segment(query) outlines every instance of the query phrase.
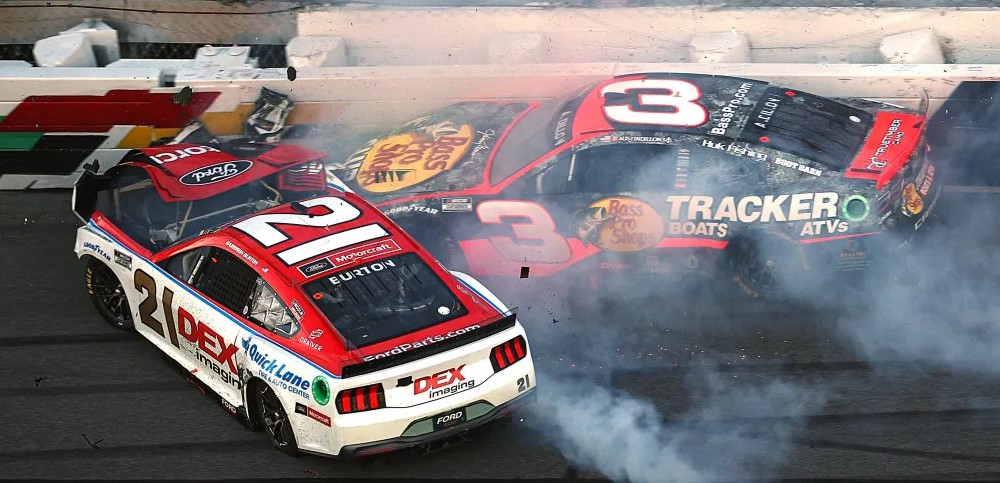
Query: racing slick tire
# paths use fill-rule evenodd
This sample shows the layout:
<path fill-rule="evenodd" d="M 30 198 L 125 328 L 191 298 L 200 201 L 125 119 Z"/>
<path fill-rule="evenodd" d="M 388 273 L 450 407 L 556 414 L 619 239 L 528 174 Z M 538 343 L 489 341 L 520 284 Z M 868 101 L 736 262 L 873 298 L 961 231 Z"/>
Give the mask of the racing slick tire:
<path fill-rule="evenodd" d="M 292 456 L 301 456 L 290 420 L 288 415 L 274 391 L 266 384 L 261 381 L 253 385 L 253 394 L 256 399 L 255 404 L 256 416 L 263 427 L 264 431 L 272 445 L 277 449 Z"/>
<path fill-rule="evenodd" d="M 783 301 L 801 296 L 805 293 L 810 282 L 810 270 L 808 258 L 802 246 L 794 240 L 780 233 L 766 232 L 757 232 L 738 237 L 729 244 L 727 253 L 734 280 L 741 289 L 752 297 L 775 301 Z"/>
<path fill-rule="evenodd" d="M 113 327 L 126 331 L 134 331 L 134 325 L 128 300 L 121 282 L 109 266 L 92 257 L 88 256 L 85 271 L 85 282 L 89 297 L 98 313 Z"/>

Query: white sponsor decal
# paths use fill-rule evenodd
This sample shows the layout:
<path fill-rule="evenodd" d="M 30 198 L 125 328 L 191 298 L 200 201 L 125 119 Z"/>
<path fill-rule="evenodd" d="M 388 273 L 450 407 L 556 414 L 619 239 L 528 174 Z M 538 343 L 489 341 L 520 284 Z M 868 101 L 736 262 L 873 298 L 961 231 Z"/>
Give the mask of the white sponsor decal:
<path fill-rule="evenodd" d="M 805 193 L 738 197 L 728 196 L 724 197 L 673 195 L 665 199 L 670 208 L 669 220 L 697 220 L 738 222 L 742 223 L 800 221 L 833 218 L 838 217 L 837 204 L 840 195 L 835 192 L 823 192 L 819 193 Z"/>
<path fill-rule="evenodd" d="M 339 252 L 331 255 L 328 258 L 333 261 L 335 267 L 342 266 L 356 261 L 363 260 L 390 253 L 401 251 L 401 249 L 395 240 L 390 239 L 382 242 L 375 242 L 362 245 L 353 250 Z"/>
<path fill-rule="evenodd" d="M 886 133 L 883 137 L 875 153 L 871 156 L 869 165 L 867 169 L 880 169 L 886 167 L 887 161 L 879 159 L 887 150 L 890 145 L 896 145 L 900 143 L 905 133 L 903 132 L 897 132 L 901 124 L 901 120 L 897 118 L 892 121 Z"/>
<path fill-rule="evenodd" d="M 732 123 L 734 117 L 745 98 L 753 84 L 744 82 L 739 87 L 731 100 L 720 110 L 721 114 L 719 119 L 715 122 L 715 126 L 710 130 L 711 134 L 724 135 Z"/>
<path fill-rule="evenodd" d="M 723 151 L 737 155 L 750 157 L 764 162 L 768 157 L 768 155 L 754 150 L 748 145 L 744 143 L 725 143 L 708 140 L 702 140 L 702 146 Z"/>
<path fill-rule="evenodd" d="M 416 212 L 421 213 L 426 213 L 434 215 L 438 214 L 440 210 L 416 204 L 396 206 L 382 212 L 387 216 L 391 216 L 396 214 Z"/>
<path fill-rule="evenodd" d="M 219 150 L 208 146 L 193 146 L 168 152 L 160 153 L 149 156 L 155 161 L 160 164 L 166 163 L 186 158 L 191 156 L 195 156 L 211 152 L 220 152 Z"/>
<path fill-rule="evenodd" d="M 797 162 L 790 161 L 780 157 L 776 157 L 774 163 L 778 165 L 790 168 L 815 176 L 822 176 L 822 171 L 816 168 L 803 165 Z"/>
<path fill-rule="evenodd" d="M 384 358 L 389 356 L 403 353 L 413 349 L 422 347 L 473 331 L 481 327 L 478 325 L 471 325 L 471 326 L 442 334 L 428 337 L 420 341 L 402 344 L 382 353 L 365 356 L 363 361 L 369 361 Z"/>

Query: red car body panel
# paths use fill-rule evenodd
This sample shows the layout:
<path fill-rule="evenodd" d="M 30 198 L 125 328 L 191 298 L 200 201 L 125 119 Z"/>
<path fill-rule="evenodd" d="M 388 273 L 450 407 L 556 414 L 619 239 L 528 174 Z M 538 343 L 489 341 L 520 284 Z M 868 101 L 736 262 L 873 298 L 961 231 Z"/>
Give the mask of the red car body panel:
<path fill-rule="evenodd" d="M 366 356 L 388 352 L 401 345 L 415 343 L 474 325 L 484 326 L 503 317 L 501 312 L 481 296 L 468 289 L 425 250 L 377 209 L 355 193 L 332 191 L 322 198 L 334 198 L 357 208 L 358 216 L 352 220 L 327 226 L 306 226 L 280 222 L 281 215 L 293 218 L 328 215 L 332 212 L 323 205 L 310 207 L 305 215 L 299 213 L 289 204 L 284 204 L 231 221 L 215 231 L 176 244 L 154 253 L 128 236 L 100 211 L 93 212 L 91 218 L 97 226 L 106 231 L 136 253 L 156 264 L 161 264 L 176 254 L 202 246 L 219 247 L 230 251 L 243 260 L 265 280 L 283 301 L 295 301 L 303 311 L 299 321 L 301 328 L 297 337 L 288 338 L 255 328 L 257 335 L 296 352 L 308 354 L 333 374 L 340 375 L 345 366 L 363 362 Z M 302 284 L 322 277 L 307 276 L 298 268 L 337 254 L 362 249 L 371 242 L 391 244 L 391 249 L 370 257 L 361 256 L 343 257 L 327 275 L 376 261 L 385 254 L 417 253 L 469 311 L 463 316 L 407 334 L 358 349 L 349 346 L 317 307 L 308 300 Z M 189 201 L 207 198 L 287 168 L 323 158 L 325 154 L 297 146 L 280 145 L 264 154 L 253 158 L 254 167 L 238 176 L 215 183 L 191 187 L 179 181 L 187 174 L 220 163 L 232 162 L 237 158 L 220 150 L 190 149 L 203 146 L 189 144 L 147 148 L 140 151 L 156 162 L 170 159 L 157 165 L 135 161 L 121 163 L 143 168 L 149 174 L 161 196 L 167 201 Z M 279 256 L 291 247 L 297 247 L 366 225 L 378 225 L 386 234 L 374 240 L 327 251 L 318 250 L 310 256 L 292 264 L 285 263 Z M 286 236 L 285 240 L 267 247 L 233 225 L 262 215 L 271 217 L 268 223 Z M 216 303 L 217 308 L 237 317 L 244 317 Z M 177 153 L 186 149 L 187 155 L 180 158 Z"/>

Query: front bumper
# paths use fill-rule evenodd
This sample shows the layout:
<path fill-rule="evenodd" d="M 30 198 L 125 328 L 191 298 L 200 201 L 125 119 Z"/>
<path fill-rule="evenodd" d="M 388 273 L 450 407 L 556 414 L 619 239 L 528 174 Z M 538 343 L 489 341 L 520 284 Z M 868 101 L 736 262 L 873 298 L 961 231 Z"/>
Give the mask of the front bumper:
<path fill-rule="evenodd" d="M 480 416 L 448 428 L 413 436 L 404 436 L 367 443 L 344 446 L 338 456 L 345 459 L 351 459 L 399 450 L 443 440 L 461 433 L 500 419 L 516 410 L 525 406 L 535 399 L 535 388 L 533 387 L 527 392 L 498 406 L 493 407 L 490 411 Z M 406 431 L 417 425 L 427 423 L 432 424 L 433 416 L 412 422 Z M 478 401 L 464 406 L 468 408 L 481 404 L 490 404 L 485 401 Z"/>

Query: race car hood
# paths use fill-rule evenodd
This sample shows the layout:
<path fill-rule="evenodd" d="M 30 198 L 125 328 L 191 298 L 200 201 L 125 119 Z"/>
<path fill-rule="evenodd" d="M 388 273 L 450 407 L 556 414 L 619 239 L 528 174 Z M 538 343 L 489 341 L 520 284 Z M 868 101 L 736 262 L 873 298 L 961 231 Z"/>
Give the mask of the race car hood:
<path fill-rule="evenodd" d="M 222 193 L 244 184 L 271 175 L 286 168 L 324 158 L 326 154 L 295 145 L 236 144 L 213 146 L 193 144 L 179 144 L 145 148 L 134 151 L 126 157 L 126 163 L 140 167 L 147 171 L 165 201 L 185 201 L 203 199 Z"/>
<path fill-rule="evenodd" d="M 441 191 L 460 191 L 483 184 L 487 162 L 491 158 L 504 134 L 513 123 L 530 105 L 525 103 L 481 102 L 465 102 L 439 109 L 412 121 L 382 137 L 370 141 L 341 164 L 327 164 L 330 170 L 353 189 L 375 203 L 414 193 Z"/>

